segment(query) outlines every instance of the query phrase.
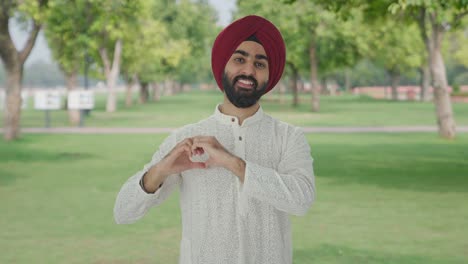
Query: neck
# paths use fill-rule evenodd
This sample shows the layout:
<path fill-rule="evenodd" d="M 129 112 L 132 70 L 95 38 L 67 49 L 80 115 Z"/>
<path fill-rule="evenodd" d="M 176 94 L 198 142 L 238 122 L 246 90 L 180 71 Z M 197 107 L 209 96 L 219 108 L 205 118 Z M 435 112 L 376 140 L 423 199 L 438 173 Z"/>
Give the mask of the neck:
<path fill-rule="evenodd" d="M 250 107 L 246 108 L 239 108 L 232 104 L 226 96 L 224 96 L 224 101 L 219 107 L 220 112 L 224 114 L 237 117 L 239 121 L 239 125 L 242 125 L 243 121 L 249 117 L 254 115 L 258 110 L 260 106 L 258 102 Z"/>

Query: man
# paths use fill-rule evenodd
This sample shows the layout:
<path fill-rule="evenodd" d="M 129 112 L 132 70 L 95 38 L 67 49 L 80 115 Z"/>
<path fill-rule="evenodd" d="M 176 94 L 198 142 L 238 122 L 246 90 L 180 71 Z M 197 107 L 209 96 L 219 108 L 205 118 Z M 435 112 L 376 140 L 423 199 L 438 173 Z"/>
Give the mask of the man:
<path fill-rule="evenodd" d="M 239 263 L 292 263 L 292 247 L 289 214 L 304 215 L 314 200 L 315 188 L 310 148 L 301 130 L 266 115 L 257 101 L 275 86 L 281 77 L 285 62 L 285 44 L 278 29 L 269 21 L 257 16 L 248 16 L 234 22 L 222 31 L 215 40 L 212 52 L 212 70 L 218 86 L 224 93 L 224 101 L 216 107 L 215 112 L 211 117 L 173 132 L 162 144 L 149 163 L 125 183 L 117 198 L 114 211 L 116 223 L 131 223 L 141 218 L 151 207 L 161 204 L 177 186 L 180 190 L 180 203 L 182 215 L 182 236 L 179 262 L 183 264 Z"/>

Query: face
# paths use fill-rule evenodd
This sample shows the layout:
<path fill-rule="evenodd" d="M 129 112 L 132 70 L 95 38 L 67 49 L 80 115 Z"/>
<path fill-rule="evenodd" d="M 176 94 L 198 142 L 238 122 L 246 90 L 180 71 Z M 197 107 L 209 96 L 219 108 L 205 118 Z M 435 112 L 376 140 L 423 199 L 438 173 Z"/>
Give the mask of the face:
<path fill-rule="evenodd" d="M 256 42 L 252 41 L 244 41 L 237 48 L 227 63 L 226 66 L 222 81 L 224 90 L 229 101 L 239 108 L 247 108 L 256 104 L 257 102 L 264 93 L 268 84 L 269 73 L 268 60 L 263 46 Z"/>

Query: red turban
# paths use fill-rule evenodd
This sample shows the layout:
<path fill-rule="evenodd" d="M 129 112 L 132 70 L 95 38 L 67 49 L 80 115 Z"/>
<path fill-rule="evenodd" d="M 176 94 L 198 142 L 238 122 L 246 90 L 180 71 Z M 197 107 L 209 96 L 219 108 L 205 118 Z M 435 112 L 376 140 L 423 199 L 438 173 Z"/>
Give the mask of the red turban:
<path fill-rule="evenodd" d="M 212 71 L 219 88 L 223 91 L 222 82 L 222 78 L 226 64 L 238 46 L 243 42 L 253 35 L 257 38 L 265 50 L 269 61 L 269 80 L 266 92 L 270 91 L 278 82 L 282 75 L 285 63 L 285 58 L 286 54 L 284 41 L 279 30 L 269 21 L 259 16 L 251 15 L 235 21 L 224 29 L 217 37 L 213 45 L 211 63 L 212 61 Z"/>

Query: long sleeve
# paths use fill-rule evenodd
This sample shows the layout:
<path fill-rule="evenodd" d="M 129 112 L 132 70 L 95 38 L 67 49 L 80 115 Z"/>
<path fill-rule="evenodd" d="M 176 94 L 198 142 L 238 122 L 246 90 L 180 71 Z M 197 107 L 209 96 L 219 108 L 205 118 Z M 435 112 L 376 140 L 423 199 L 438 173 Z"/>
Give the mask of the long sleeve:
<path fill-rule="evenodd" d="M 255 198 L 263 202 L 267 203 L 281 211 L 296 215 L 304 215 L 312 204 L 315 198 L 315 181 L 313 169 L 313 160 L 310 154 L 310 147 L 302 131 L 296 129 L 288 138 L 286 147 L 279 164 L 277 170 L 258 165 L 252 162 L 246 161 L 245 179 L 242 189 L 242 195 L 245 201 L 245 197 Z M 246 201 L 243 206 L 247 206 Z"/>
<path fill-rule="evenodd" d="M 181 176 L 178 174 L 171 175 L 166 179 L 161 187 L 153 194 L 146 193 L 140 186 L 140 180 L 145 173 L 154 165 L 160 161 L 176 144 L 176 139 L 174 134 L 171 134 L 161 145 L 158 151 L 153 156 L 150 162 L 145 165 L 142 170 L 139 171 L 128 179 L 121 189 L 117 196 L 114 208 L 114 218 L 117 224 L 129 224 L 138 220 L 144 216 L 152 206 L 156 206 L 162 203 L 181 182 Z"/>

